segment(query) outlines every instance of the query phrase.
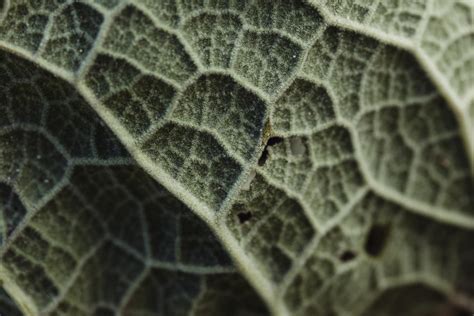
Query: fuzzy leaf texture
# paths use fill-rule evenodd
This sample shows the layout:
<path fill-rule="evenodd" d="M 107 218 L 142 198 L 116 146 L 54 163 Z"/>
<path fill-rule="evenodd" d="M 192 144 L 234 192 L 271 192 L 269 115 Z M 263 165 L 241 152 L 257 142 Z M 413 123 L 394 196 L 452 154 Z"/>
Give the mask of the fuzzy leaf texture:
<path fill-rule="evenodd" d="M 0 312 L 6 315 L 125 316 L 226 315 L 355 315 L 451 315 L 474 312 L 474 0 L 0 0 L 0 278 L 4 291 L 0 291 Z"/>

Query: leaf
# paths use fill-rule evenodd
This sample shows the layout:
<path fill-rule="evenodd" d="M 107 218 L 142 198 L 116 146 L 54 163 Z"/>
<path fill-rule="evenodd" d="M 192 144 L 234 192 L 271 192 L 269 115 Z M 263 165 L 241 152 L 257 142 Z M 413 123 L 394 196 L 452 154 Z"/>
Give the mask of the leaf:
<path fill-rule="evenodd" d="M 41 133 L 12 127 L 0 148 L 6 200 L 5 253 L 14 252 L 19 239 L 30 238 L 20 248 L 41 240 L 41 224 L 33 224 L 48 212 L 42 209 L 58 199 L 57 215 L 63 220 L 70 220 L 72 207 L 62 206 L 64 190 L 56 189 L 57 182 L 82 196 L 82 203 L 106 223 L 108 204 L 120 203 L 128 194 L 137 205 L 163 191 L 183 216 L 199 217 L 192 228 L 177 237 L 196 239 L 205 222 L 244 276 L 265 302 L 273 315 L 412 315 L 441 313 L 455 305 L 474 311 L 474 253 L 472 247 L 474 224 L 474 105 L 472 44 L 474 4 L 469 0 L 443 1 L 289 0 L 224 0 L 46 1 L 11 0 L 3 2 L 0 33 L 5 80 L 1 80 L 7 112 L 3 125 L 40 126 Z M 117 219 L 112 228 L 102 228 L 112 240 L 105 244 L 81 283 L 103 275 L 107 289 L 114 272 L 132 279 L 148 257 L 130 238 L 145 235 L 143 226 L 161 223 L 143 216 L 133 232 L 124 233 L 128 223 Z M 29 289 L 28 297 L 42 296 L 48 286 L 46 281 L 35 288 L 25 286 L 32 278 L 22 275 L 18 262 L 3 259 L 2 265 L 11 288 Z M 147 307 L 155 301 L 143 298 L 153 284 L 162 284 L 163 274 L 151 273 L 132 301 Z M 230 261 L 207 262 L 205 256 L 193 263 L 215 275 L 216 267 L 229 269 Z M 232 291 L 235 302 L 243 302 L 238 294 L 258 300 L 241 278 L 228 271 L 246 291 Z M 103 309 L 118 306 L 122 314 L 128 311 L 112 293 Z M 107 127 L 100 136 L 88 133 L 102 120 Z M 209 232 L 213 247 L 204 246 L 226 258 Z M 183 304 L 175 304 L 166 314 L 180 314 Z M 157 214 L 166 214 L 161 197 L 156 202 Z M 87 166 L 75 179 L 76 160 Z M 37 155 L 49 155 L 44 164 L 32 163 Z M 57 270 L 63 259 L 42 265 Z M 77 300 L 65 297 L 64 304 L 78 308 Z M 25 229 L 31 226 L 40 233 L 29 238 Z M 36 298 L 31 305 L 42 310 L 46 305 Z M 168 242 L 156 246 L 152 241 L 149 249 L 166 249 Z M 47 104 L 61 104 L 55 112 L 43 107 Z M 28 258 L 41 247 L 21 251 Z M 81 305 L 90 313 L 94 299 Z M 100 227 L 82 224 L 96 235 Z M 17 175 L 12 161 L 23 161 Z M 124 189 L 112 192 L 118 182 L 125 182 Z M 131 291 L 131 282 L 124 281 L 123 292 Z M 192 289 L 177 279 L 168 282 Z M 215 285 L 218 293 L 223 283 L 206 281 Z M 162 260 L 176 269 L 178 262 Z M 120 253 L 132 249 L 127 260 Z M 170 226 L 153 228 L 156 233 Z"/>
<path fill-rule="evenodd" d="M 0 56 L 4 77 L 0 86 L 5 97 L 2 106 L 7 115 L 1 125 L 0 170 L 1 179 L 0 194 L 2 208 L 1 235 L 1 273 L 4 285 L 29 315 L 106 315 L 118 313 L 125 315 L 221 315 L 223 310 L 231 307 L 237 313 L 263 314 L 265 310 L 255 293 L 233 267 L 229 258 L 207 226 L 180 202 L 136 165 L 110 131 L 71 86 L 28 62 L 3 51 Z"/>

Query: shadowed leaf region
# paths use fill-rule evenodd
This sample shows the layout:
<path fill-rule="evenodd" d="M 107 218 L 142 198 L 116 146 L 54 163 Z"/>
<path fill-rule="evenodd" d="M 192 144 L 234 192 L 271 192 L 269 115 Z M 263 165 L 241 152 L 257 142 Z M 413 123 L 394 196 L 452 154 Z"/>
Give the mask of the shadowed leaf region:
<path fill-rule="evenodd" d="M 7 115 L 0 125 L 2 135 L 0 200 L 1 204 L 1 271 L 3 284 L 27 315 L 220 315 L 230 307 L 237 314 L 265 315 L 266 310 L 258 296 L 241 275 L 236 272 L 229 257 L 208 227 L 182 203 L 137 166 L 103 121 L 97 116 L 71 86 L 30 63 L 3 52 L 0 56 L 5 78 L 0 86 L 5 98 L 1 106 Z M 9 315 L 20 314 L 6 294 L 1 294 L 0 309 Z M 16 94 L 25 88 L 28 94 Z"/>

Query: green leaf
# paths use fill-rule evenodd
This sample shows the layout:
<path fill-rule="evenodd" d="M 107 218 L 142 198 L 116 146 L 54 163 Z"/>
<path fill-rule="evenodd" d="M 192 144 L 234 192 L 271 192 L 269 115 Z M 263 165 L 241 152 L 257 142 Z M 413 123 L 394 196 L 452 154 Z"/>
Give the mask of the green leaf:
<path fill-rule="evenodd" d="M 0 197 L 3 202 L 3 241 L 1 278 L 12 297 L 35 313 L 77 314 L 172 315 L 195 313 L 220 315 L 232 305 L 236 313 L 264 313 L 259 296 L 274 315 L 433 315 L 457 306 L 474 311 L 474 54 L 474 3 L 470 0 L 369 1 L 365 0 L 133 0 L 58 1 L 4 0 L 0 6 L 0 105 L 6 114 L 0 118 Z"/>
<path fill-rule="evenodd" d="M 106 315 L 118 313 L 125 315 L 221 315 L 223 310 L 231 308 L 237 313 L 263 314 L 265 310 L 255 293 L 233 267 L 229 258 L 207 226 L 180 202 L 134 163 L 107 127 L 70 85 L 32 64 L 9 53 L 1 52 L 0 59 L 4 76 L 1 86 L 5 96 L 2 106 L 6 114 L 1 125 L 0 140 L 0 195 L 2 218 L 0 227 L 1 239 L 1 276 L 6 288 L 28 315 Z"/>

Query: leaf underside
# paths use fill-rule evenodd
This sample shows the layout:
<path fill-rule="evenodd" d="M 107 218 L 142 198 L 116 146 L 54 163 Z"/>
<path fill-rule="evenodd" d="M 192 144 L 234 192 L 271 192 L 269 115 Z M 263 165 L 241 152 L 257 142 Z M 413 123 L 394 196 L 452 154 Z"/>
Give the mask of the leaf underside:
<path fill-rule="evenodd" d="M 131 315 L 448 315 L 474 310 L 474 6 L 473 0 L 368 1 L 364 0 L 0 0 L 0 279 L 6 292 L 0 292 L 0 312 L 9 315 Z"/>

